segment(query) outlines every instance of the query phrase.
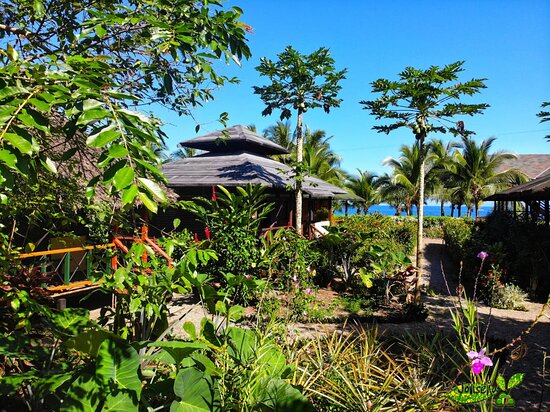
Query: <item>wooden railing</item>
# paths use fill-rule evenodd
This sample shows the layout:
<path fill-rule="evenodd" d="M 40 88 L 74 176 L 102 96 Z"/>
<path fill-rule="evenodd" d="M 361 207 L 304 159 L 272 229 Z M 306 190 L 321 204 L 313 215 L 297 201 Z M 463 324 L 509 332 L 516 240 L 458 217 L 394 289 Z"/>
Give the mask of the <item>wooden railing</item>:
<path fill-rule="evenodd" d="M 143 227 L 141 236 L 121 236 L 116 234 L 113 238 L 111 243 L 96 245 L 77 246 L 20 254 L 18 258 L 25 266 L 40 267 L 40 272 L 52 274 L 53 283 L 49 285 L 45 285 L 46 289 L 51 292 L 53 298 L 61 297 L 96 288 L 100 286 L 96 279 L 98 274 L 111 273 L 118 269 L 121 254 L 127 255 L 132 244 L 137 243 L 145 244 L 157 254 L 166 259 L 168 266 L 172 267 L 174 261 L 158 245 L 154 239 L 149 238 L 147 227 Z M 143 253 L 142 260 L 147 262 L 147 252 Z M 103 255 L 98 256 L 98 252 Z"/>

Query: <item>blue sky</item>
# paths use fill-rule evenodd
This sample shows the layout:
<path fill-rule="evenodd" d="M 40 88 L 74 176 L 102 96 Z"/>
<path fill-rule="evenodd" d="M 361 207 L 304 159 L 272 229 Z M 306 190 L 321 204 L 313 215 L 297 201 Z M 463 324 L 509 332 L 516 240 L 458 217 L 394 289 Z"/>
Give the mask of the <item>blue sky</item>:
<path fill-rule="evenodd" d="M 414 136 L 407 130 L 397 131 L 388 135 L 375 133 L 371 128 L 378 122 L 357 102 L 376 98 L 369 83 L 379 78 L 397 79 L 397 74 L 408 66 L 424 69 L 432 65 L 440 66 L 459 60 L 465 60 L 461 81 L 473 78 L 487 78 L 487 88 L 468 101 L 490 104 L 484 115 L 463 118 L 468 129 L 476 131 L 478 141 L 495 135 L 494 149 L 512 151 L 519 154 L 536 153 L 550 153 L 550 143 L 543 138 L 550 133 L 550 123 L 540 124 L 537 117 L 542 101 L 550 101 L 550 0 L 394 1 L 286 1 L 232 0 L 225 4 L 240 6 L 244 12 L 242 20 L 253 27 L 254 33 L 248 36 L 253 58 L 242 62 L 242 68 L 216 63 L 216 69 L 226 74 L 237 76 L 242 82 L 238 85 L 229 85 L 215 92 L 215 99 L 196 111 L 193 119 L 178 116 L 161 109 L 154 113 L 167 123 L 163 128 L 169 137 L 168 144 L 172 151 L 179 142 L 196 136 L 194 129 L 197 122 L 201 124 L 199 135 L 220 128 L 216 120 L 219 113 L 226 111 L 230 117 L 229 124 L 255 124 L 260 132 L 278 120 L 278 114 L 262 118 L 263 102 L 252 92 L 252 86 L 266 84 L 255 70 L 261 56 L 273 59 L 289 45 L 306 55 L 323 46 L 329 48 L 338 68 L 348 68 L 347 79 L 342 82 L 342 105 L 327 115 L 321 109 L 311 110 L 305 114 L 305 122 L 311 129 L 322 129 L 332 136 L 331 146 L 341 156 L 343 168 L 351 172 L 359 168 L 381 173 L 389 171 L 380 164 L 387 156 L 398 157 L 401 144 L 411 144 Z M 450 134 L 433 137 L 451 139 Z"/>

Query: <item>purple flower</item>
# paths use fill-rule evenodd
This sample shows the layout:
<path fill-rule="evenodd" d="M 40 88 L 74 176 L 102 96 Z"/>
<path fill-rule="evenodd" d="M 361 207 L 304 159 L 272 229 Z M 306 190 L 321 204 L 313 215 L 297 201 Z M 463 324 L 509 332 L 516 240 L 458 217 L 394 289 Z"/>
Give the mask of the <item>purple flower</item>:
<path fill-rule="evenodd" d="M 310 288 L 306 288 L 304 292 L 304 293 L 309 295 L 310 294 L 312 293 L 312 289 Z"/>
<path fill-rule="evenodd" d="M 483 260 L 485 260 L 489 255 L 488 253 L 484 251 L 480 251 L 477 255 L 477 257 Z"/>
<path fill-rule="evenodd" d="M 298 282 L 298 280 L 297 276 L 294 276 L 293 278 L 293 282 L 296 283 Z"/>
<path fill-rule="evenodd" d="M 247 280 L 251 278 L 251 275 L 250 274 L 246 274 L 245 277 Z"/>
<path fill-rule="evenodd" d="M 473 373 L 477 375 L 480 374 L 485 366 L 489 367 L 494 365 L 489 357 L 485 356 L 486 348 L 482 348 L 479 352 L 473 351 L 468 352 L 467 355 L 472 361 L 471 369 Z"/>

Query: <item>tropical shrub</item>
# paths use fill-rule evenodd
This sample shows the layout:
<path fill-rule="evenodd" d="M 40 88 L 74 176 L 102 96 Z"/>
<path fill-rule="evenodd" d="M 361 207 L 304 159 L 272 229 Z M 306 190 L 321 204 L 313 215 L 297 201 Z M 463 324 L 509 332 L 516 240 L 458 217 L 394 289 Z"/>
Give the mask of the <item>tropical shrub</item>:
<path fill-rule="evenodd" d="M 466 255 L 466 248 L 472 236 L 474 229 L 474 220 L 469 218 L 457 218 L 455 219 L 450 219 L 445 222 L 443 226 L 444 241 L 448 248 L 451 256 L 459 261 L 463 259 Z"/>
<path fill-rule="evenodd" d="M 497 289 L 493 294 L 491 302 L 491 306 L 501 309 L 508 309 L 525 310 L 525 303 L 527 299 L 527 293 L 522 290 L 519 286 L 512 284 L 504 284 L 503 286 Z"/>
<path fill-rule="evenodd" d="M 450 255 L 463 263 L 463 278 L 470 283 L 475 283 L 478 264 L 476 256 L 480 250 L 488 252 L 488 262 L 499 269 L 500 283 L 514 283 L 545 301 L 550 291 L 550 246 L 550 228 L 542 224 L 520 221 L 510 214 L 505 212 L 494 212 L 483 221 L 474 223 L 469 219 L 456 219 L 447 221 L 444 226 L 445 241 L 449 248 Z M 490 268 L 487 264 L 481 275 L 486 280 Z M 484 297 L 489 300 L 488 296 Z"/>
<path fill-rule="evenodd" d="M 416 232 L 414 219 L 402 219 L 389 216 L 385 216 L 377 213 L 369 215 L 354 215 L 346 217 L 339 216 L 335 221 L 336 226 L 343 232 L 353 233 L 363 239 L 392 239 L 403 246 L 405 253 L 410 254 L 414 249 L 416 242 Z"/>
<path fill-rule="evenodd" d="M 268 257 L 259 235 L 262 222 L 272 210 L 273 205 L 266 202 L 267 196 L 265 188 L 259 185 L 248 185 L 244 188 L 238 186 L 233 193 L 221 186 L 217 186 L 220 192 L 210 200 L 199 196 L 192 201 L 180 202 L 181 207 L 194 214 L 205 226 L 205 232 L 209 248 L 215 251 L 218 257 L 217 261 L 209 264 L 209 272 L 215 281 L 219 283 L 224 287 L 242 279 L 259 279 L 269 262 Z M 243 295 L 241 290 L 239 299 L 247 299 L 254 297 Z"/>
<path fill-rule="evenodd" d="M 289 229 L 279 229 L 274 233 L 269 231 L 264 241 L 265 253 L 265 267 L 276 288 L 290 291 L 298 287 L 304 289 L 312 286 L 313 279 L 316 273 L 315 269 L 320 258 L 320 253 L 313 248 L 313 242 L 297 234 L 295 230 Z"/>
<path fill-rule="evenodd" d="M 432 238 L 443 239 L 444 237 L 444 232 L 443 227 L 446 222 L 455 218 L 448 216 L 425 216 L 423 224 L 424 233 L 424 237 L 428 238 Z"/>
<path fill-rule="evenodd" d="M 309 401 L 289 382 L 292 370 L 281 349 L 273 340 L 268 329 L 249 331 L 230 326 L 242 318 L 244 307 L 226 305 L 229 299 L 208 286 L 209 276 L 198 271 L 199 261 L 206 265 L 215 257 L 209 250 L 192 250 L 170 267 L 154 260 L 152 255 L 143 260 L 144 248 L 134 247 L 125 257 L 130 263 L 102 282 L 102 287 L 118 295 L 113 321 L 107 325 L 112 331 L 103 328 L 89 319 L 89 312 L 78 309 L 67 309 L 61 312 L 54 311 L 29 299 L 8 306 L 13 313 L 29 313 L 28 322 L 6 331 L 0 336 L 0 352 L 2 364 L 2 384 L 0 398 L 10 410 L 123 410 L 158 409 L 210 411 L 233 410 L 312 410 Z M 190 322 L 183 326 L 190 340 L 164 340 L 170 329 L 158 319 L 165 318 L 167 301 L 173 292 L 187 290 L 192 286 L 198 289 L 202 299 L 223 320 L 218 327 L 208 319 L 203 319 L 199 331 Z M 155 323 L 163 328 L 153 329 Z"/>

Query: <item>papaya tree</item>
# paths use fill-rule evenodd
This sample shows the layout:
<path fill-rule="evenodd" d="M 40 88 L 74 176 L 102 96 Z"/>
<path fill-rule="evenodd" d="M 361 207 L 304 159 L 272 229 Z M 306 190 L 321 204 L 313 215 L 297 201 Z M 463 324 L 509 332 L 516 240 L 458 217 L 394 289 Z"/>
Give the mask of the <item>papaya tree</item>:
<path fill-rule="evenodd" d="M 303 55 L 288 45 L 283 52 L 279 54 L 276 62 L 264 57 L 256 68 L 261 76 L 267 77 L 271 83 L 264 86 L 253 86 L 254 93 L 259 95 L 265 104 L 262 116 L 271 115 L 274 109 L 281 110 L 280 120 L 289 119 L 294 110 L 297 116 L 296 137 L 296 161 L 294 165 L 296 200 L 296 231 L 302 235 L 302 185 L 305 169 L 303 162 L 303 114 L 310 109 L 321 107 L 328 114 L 331 108 L 339 106 L 342 100 L 337 97 L 341 87 L 338 83 L 345 78 L 346 69 L 337 71 L 334 65 L 335 62 L 327 48 L 320 48 L 309 55 Z"/>
<path fill-rule="evenodd" d="M 377 125 L 372 128 L 378 132 L 389 134 L 393 131 L 402 128 L 409 128 L 415 137 L 419 145 L 419 150 L 422 155 L 420 160 L 419 181 L 416 265 L 418 270 L 416 294 L 416 302 L 420 299 L 419 282 L 422 274 L 423 254 L 423 215 L 425 176 L 425 152 L 426 138 L 429 134 L 450 132 L 456 135 L 467 136 L 474 133 L 465 129 L 463 120 L 454 120 L 458 116 L 481 114 L 489 105 L 481 103 L 477 104 L 462 103 L 461 98 L 474 95 L 485 87 L 485 79 L 473 79 L 463 82 L 458 81 L 459 75 L 463 70 L 463 60 L 442 67 L 432 66 L 425 70 L 408 67 L 400 73 L 398 80 L 379 79 L 371 83 L 373 92 L 382 94 L 376 99 L 359 102 L 378 120 L 387 120 L 386 124 Z"/>

